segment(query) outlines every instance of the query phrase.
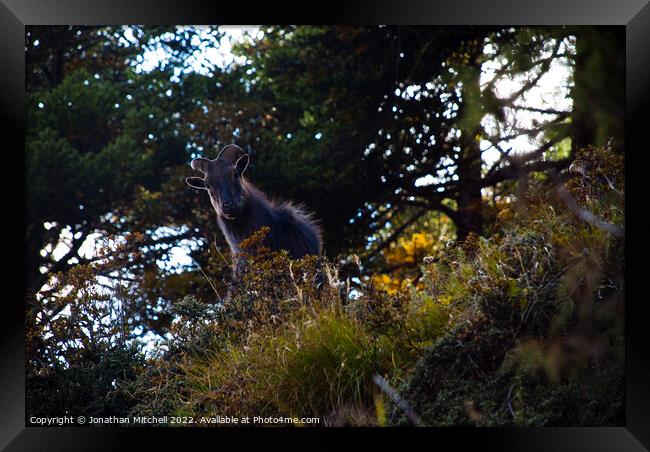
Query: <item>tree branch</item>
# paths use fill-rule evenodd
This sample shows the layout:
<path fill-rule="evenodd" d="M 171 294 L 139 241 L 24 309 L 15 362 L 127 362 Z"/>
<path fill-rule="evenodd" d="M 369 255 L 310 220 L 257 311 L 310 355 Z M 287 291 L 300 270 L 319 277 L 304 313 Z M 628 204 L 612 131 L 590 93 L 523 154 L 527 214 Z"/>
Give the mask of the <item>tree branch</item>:
<path fill-rule="evenodd" d="M 539 61 L 542 61 L 541 69 L 535 77 L 524 84 L 521 88 L 502 101 L 508 103 L 513 101 L 527 91 L 537 84 L 538 81 L 545 75 L 548 70 L 553 59 L 557 57 L 562 41 L 563 40 L 557 39 L 556 43 L 551 56 L 545 59 Z"/>
<path fill-rule="evenodd" d="M 572 159 L 562 159 L 564 160 L 552 161 L 539 161 L 528 165 L 514 166 L 509 166 L 496 173 L 489 177 L 483 178 L 481 181 L 481 187 L 491 186 L 508 179 L 513 179 L 523 172 L 528 173 L 535 171 L 546 171 L 551 169 L 560 170 L 566 168 L 570 163 Z"/>
<path fill-rule="evenodd" d="M 511 104 L 509 105 L 504 105 L 505 107 L 517 110 L 522 110 L 541 113 L 545 114 L 564 115 L 566 116 L 572 112 L 565 111 L 549 108 L 538 108 Z"/>
<path fill-rule="evenodd" d="M 376 255 L 391 244 L 404 230 L 420 218 L 426 213 L 427 209 L 421 209 L 412 216 L 407 220 L 391 234 L 388 238 L 383 241 L 366 255 L 365 258 L 368 259 Z"/>
<path fill-rule="evenodd" d="M 433 202 L 413 200 L 401 200 L 401 203 L 407 205 L 424 208 L 428 210 L 432 210 L 439 211 L 443 213 L 449 217 L 452 221 L 456 222 L 459 218 L 458 212 L 446 206 L 440 202 Z"/>

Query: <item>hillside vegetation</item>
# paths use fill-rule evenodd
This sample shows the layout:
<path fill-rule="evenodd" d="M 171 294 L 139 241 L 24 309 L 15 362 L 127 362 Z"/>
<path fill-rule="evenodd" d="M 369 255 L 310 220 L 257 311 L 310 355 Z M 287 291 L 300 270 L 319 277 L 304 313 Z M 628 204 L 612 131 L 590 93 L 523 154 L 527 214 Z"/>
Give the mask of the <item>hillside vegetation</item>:
<path fill-rule="evenodd" d="M 213 305 L 201 303 L 189 293 L 177 306 L 168 350 L 134 367 L 137 376 L 117 388 L 136 400 L 128 412 L 140 415 L 242 416 L 319 417 L 324 425 L 573 425 L 622 425 L 624 418 L 624 319 L 623 160 L 607 151 L 591 150 L 582 154 L 586 172 L 560 176 L 566 189 L 554 190 L 553 181 L 541 173 L 529 183 L 525 198 L 501 200 L 493 235 L 487 238 L 471 235 L 463 243 L 448 242 L 437 255 L 424 258 L 420 284 L 396 291 L 377 288 L 368 281 L 343 281 L 332 263 L 322 262 L 321 287 L 317 288 L 318 263 L 312 258 L 295 261 L 260 246 L 263 229 L 246 243 L 249 266 L 232 299 Z"/>

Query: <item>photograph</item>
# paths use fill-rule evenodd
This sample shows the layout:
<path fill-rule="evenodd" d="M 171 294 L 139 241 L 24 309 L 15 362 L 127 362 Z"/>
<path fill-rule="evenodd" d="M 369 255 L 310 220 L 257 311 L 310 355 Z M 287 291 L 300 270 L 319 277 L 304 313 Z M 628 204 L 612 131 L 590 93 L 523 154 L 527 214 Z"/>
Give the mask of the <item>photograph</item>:
<path fill-rule="evenodd" d="M 626 26 L 589 25 L 26 25 L 24 34 L 25 427 L 545 427 L 626 427 L 626 416 L 626 125 Z"/>

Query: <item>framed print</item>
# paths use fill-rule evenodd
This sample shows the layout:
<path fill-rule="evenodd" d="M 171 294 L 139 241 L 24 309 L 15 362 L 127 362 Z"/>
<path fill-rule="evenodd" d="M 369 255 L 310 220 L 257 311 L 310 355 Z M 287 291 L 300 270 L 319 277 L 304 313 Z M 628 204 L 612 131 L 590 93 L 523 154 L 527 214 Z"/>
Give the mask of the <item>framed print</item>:
<path fill-rule="evenodd" d="M 0 9 L 3 56 L 2 116 L 11 145 L 6 146 L 6 240 L 25 256 L 18 266 L 7 252 L 1 444 L 8 449 L 117 449 L 134 440 L 184 444 L 198 434 L 207 440 L 298 442 L 340 447 L 343 435 L 379 445 L 400 444 L 408 437 L 435 444 L 442 439 L 462 449 L 488 446 L 490 450 L 647 450 L 650 440 L 648 347 L 642 269 L 633 262 L 643 240 L 642 156 L 645 151 L 641 114 L 647 106 L 649 6 L 642 1 L 593 5 L 586 1 L 518 3 L 464 1 L 440 4 L 323 5 L 319 17 L 269 4 L 258 7 L 197 1 L 178 6 L 171 2 L 3 2 Z"/>

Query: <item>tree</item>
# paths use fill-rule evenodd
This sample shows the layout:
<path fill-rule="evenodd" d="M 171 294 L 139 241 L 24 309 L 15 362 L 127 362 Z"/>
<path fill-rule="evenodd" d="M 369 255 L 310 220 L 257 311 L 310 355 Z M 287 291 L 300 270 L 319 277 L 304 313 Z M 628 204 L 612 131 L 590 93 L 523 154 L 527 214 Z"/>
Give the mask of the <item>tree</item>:
<path fill-rule="evenodd" d="M 449 146 L 431 141 L 448 135 L 454 124 L 440 119 L 446 103 L 440 98 L 445 88 L 436 85 L 445 83 L 440 76 L 445 59 L 466 39 L 481 41 L 490 31 L 482 28 L 324 27 L 280 27 L 266 29 L 263 39 L 240 50 L 250 59 L 249 71 L 257 93 L 264 92 L 269 111 L 276 109 L 275 120 L 260 131 L 270 134 L 265 150 L 258 145 L 260 172 L 282 175 L 283 182 L 263 180 L 270 191 L 279 193 L 281 187 L 319 212 L 324 223 L 326 248 L 333 254 L 363 245 L 369 227 L 381 228 L 397 210 L 408 210 L 412 203 L 407 192 L 418 178 L 430 174 L 443 156 L 449 155 Z M 428 208 L 445 209 L 442 196 L 431 190 L 427 198 Z M 407 86 L 418 87 L 417 100 L 404 92 Z M 389 212 L 381 212 L 386 204 L 390 204 Z M 376 214 L 383 215 L 379 222 L 372 216 Z"/>
<path fill-rule="evenodd" d="M 27 105 L 28 125 L 26 145 L 26 264 L 25 275 L 32 315 L 36 314 L 47 303 L 37 303 L 33 296 L 56 272 L 64 272 L 79 264 L 87 264 L 98 260 L 96 256 L 81 255 L 79 251 L 87 239 L 140 231 L 147 235 L 140 259 L 129 266 L 141 277 L 152 268 L 163 253 L 160 247 L 177 242 L 190 235 L 160 236 L 159 227 L 185 224 L 184 217 L 191 211 L 189 202 L 173 204 L 168 210 L 150 208 L 158 193 L 175 185 L 178 192 L 182 187 L 182 179 L 177 170 L 189 161 L 191 151 L 183 117 L 195 104 L 191 82 L 186 89 L 181 80 L 173 81 L 176 71 L 185 69 L 187 57 L 208 38 L 195 31 L 161 27 L 147 30 L 136 27 L 29 27 L 26 36 L 28 100 Z M 168 64 L 150 72 L 138 71 L 136 65 L 144 48 L 166 45 L 172 58 Z M 150 310 L 156 307 L 158 299 L 140 302 Z"/>
<path fill-rule="evenodd" d="M 512 194 L 531 172 L 565 168 L 570 161 L 570 136 L 583 127 L 570 111 L 528 107 L 524 100 L 555 63 L 571 66 L 584 47 L 597 54 L 598 44 L 579 46 L 574 28 L 552 28 L 348 26 L 344 27 L 269 27 L 234 48 L 245 62 L 198 73 L 188 68 L 195 51 L 217 45 L 219 29 L 171 27 L 31 27 L 26 36 L 29 87 L 27 157 L 28 202 L 26 279 L 32 294 L 53 274 L 94 260 L 78 252 L 89 237 L 121 236 L 133 230 L 144 234 L 139 257 L 128 265 L 127 274 L 136 294 L 131 307 L 137 323 L 164 329 L 154 317 L 189 287 L 205 298 L 214 298 L 215 284 L 227 273 L 227 257 L 217 251 L 222 239 L 204 198 L 183 186 L 190 158 L 199 155 L 215 156 L 214 148 L 235 141 L 252 154 L 249 178 L 272 196 L 301 202 L 316 213 L 325 230 L 325 252 L 330 256 L 361 251 L 366 273 L 388 268 L 385 251 L 403 235 L 421 232 L 412 229 L 435 212 L 450 218 L 459 241 L 472 232 L 482 234 L 493 219 L 487 203 Z M 189 246 L 194 264 L 180 275 L 164 264 L 175 245 Z M 168 57 L 150 72 L 138 69 L 144 50 L 165 48 Z M 536 140 L 538 148 L 522 153 L 512 141 L 523 136 Z M 503 96 L 495 87 L 506 78 L 516 82 L 514 91 Z M 491 148 L 500 156 L 491 164 L 483 156 Z M 582 83 L 577 82 L 572 96 L 578 106 Z M 521 112 L 537 115 L 528 123 L 518 120 Z M 64 253 L 53 253 L 59 243 L 65 242 Z"/>
<path fill-rule="evenodd" d="M 625 139 L 624 122 L 620 119 L 625 117 L 625 34 L 623 29 L 613 27 L 602 29 L 591 27 L 575 27 L 574 31 L 576 38 L 576 50 L 573 98 L 574 102 L 573 115 L 572 153 L 589 145 L 603 146 L 613 139 L 613 149 L 622 154 L 625 148 Z"/>
<path fill-rule="evenodd" d="M 551 34 L 546 30 L 485 28 L 429 27 L 268 27 L 261 38 L 239 48 L 241 54 L 249 59 L 246 72 L 251 91 L 266 107 L 259 106 L 269 120 L 251 125 L 257 140 L 252 147 L 258 155 L 253 173 L 267 191 L 292 195 L 320 213 L 325 227 L 326 249 L 332 254 L 363 248 L 369 234 L 388 227 L 387 242 L 377 244 L 368 257 L 374 257 L 399 236 L 400 232 L 427 212 L 436 210 L 449 216 L 455 224 L 459 241 L 470 232 L 483 232 L 483 189 L 500 186 L 529 172 L 568 166 L 568 159 L 547 159 L 568 134 L 568 111 L 546 116 L 533 130 L 507 123 L 506 110 L 526 109 L 521 100 L 559 58 L 570 58 L 567 31 Z M 488 169 L 482 159 L 482 141 L 497 147 L 505 140 L 522 135 L 536 136 L 549 135 L 536 151 L 514 157 L 516 149 L 501 150 L 502 158 Z M 507 98 L 500 99 L 492 92 L 497 79 L 518 75 L 528 76 L 520 88 Z M 496 73 L 494 83 L 481 84 L 483 63 L 505 57 L 507 63 Z M 483 124 L 489 114 L 500 127 L 497 137 L 487 133 Z M 483 52 L 488 42 L 498 49 L 492 56 Z"/>

